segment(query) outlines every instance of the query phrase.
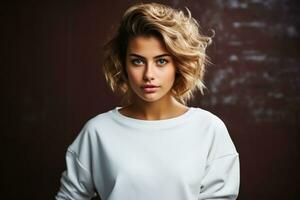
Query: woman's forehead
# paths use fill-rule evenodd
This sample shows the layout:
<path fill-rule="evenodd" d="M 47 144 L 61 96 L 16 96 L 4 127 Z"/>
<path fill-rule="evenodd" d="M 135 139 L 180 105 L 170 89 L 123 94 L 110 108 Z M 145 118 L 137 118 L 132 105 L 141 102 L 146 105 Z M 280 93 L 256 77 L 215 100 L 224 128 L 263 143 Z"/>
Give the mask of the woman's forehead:
<path fill-rule="evenodd" d="M 156 37 L 152 36 L 137 36 L 132 38 L 131 38 L 128 43 L 127 50 L 127 55 L 135 54 L 143 56 L 144 55 L 159 56 L 157 55 L 169 54 L 169 53 L 166 49 L 164 44 L 161 40 Z"/>

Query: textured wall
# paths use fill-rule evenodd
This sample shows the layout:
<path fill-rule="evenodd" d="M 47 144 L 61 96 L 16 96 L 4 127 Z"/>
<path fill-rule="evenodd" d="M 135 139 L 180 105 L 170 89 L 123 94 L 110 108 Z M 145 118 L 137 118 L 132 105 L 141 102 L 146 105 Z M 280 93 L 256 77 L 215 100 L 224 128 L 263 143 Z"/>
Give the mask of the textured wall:
<path fill-rule="evenodd" d="M 116 26 L 122 14 L 132 1 L 75 1 L 67 0 L 58 2 L 30 2 L 1 4 L 2 44 L 1 63 L 6 90 L 2 98 L 4 102 L 3 122 L 4 130 L 1 134 L 0 143 L 4 153 L 1 160 L 2 181 L 1 194 L 6 199 L 52 199 L 58 189 L 61 172 L 65 169 L 64 155 L 67 147 L 73 140 L 86 120 L 117 105 L 119 100 L 108 89 L 100 72 L 102 60 L 102 46 Z M 182 9 L 186 5 L 200 23 L 203 33 L 210 34 L 209 29 L 214 29 L 216 33 L 213 43 L 207 50 L 213 64 L 208 66 L 205 81 L 207 88 L 204 97 L 197 93 L 195 99 L 189 104 L 209 110 L 223 119 L 240 154 L 241 168 L 240 200 L 296 199 L 299 149 L 298 144 L 300 85 L 299 34 L 299 7 L 296 0 L 189 0 L 175 1 L 159 1 Z"/>
<path fill-rule="evenodd" d="M 299 114 L 299 107 L 296 102 L 299 101 L 300 80 L 297 76 L 300 70 L 299 65 L 299 47 L 296 42 L 299 42 L 299 22 L 296 4 L 289 0 L 265 1 L 260 0 L 246 1 L 230 0 L 232 1 L 212 1 L 200 17 L 202 24 L 209 22 L 207 25 L 214 27 L 217 32 L 214 49 L 214 60 L 218 69 L 214 71 L 213 76 L 208 82 L 211 94 L 203 103 L 210 106 L 220 105 L 225 106 L 242 106 L 244 110 L 248 113 L 251 121 L 260 123 L 267 122 L 273 122 L 294 121 L 299 120 L 296 110 Z"/>

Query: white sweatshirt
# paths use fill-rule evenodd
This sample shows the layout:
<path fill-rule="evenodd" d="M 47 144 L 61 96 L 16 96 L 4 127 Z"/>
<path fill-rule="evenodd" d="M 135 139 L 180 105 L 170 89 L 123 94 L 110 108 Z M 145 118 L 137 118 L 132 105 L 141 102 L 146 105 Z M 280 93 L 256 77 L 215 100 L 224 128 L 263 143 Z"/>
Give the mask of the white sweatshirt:
<path fill-rule="evenodd" d="M 98 115 L 87 121 L 74 142 L 69 146 L 66 155 L 67 170 L 63 172 L 61 179 L 61 186 L 56 196 L 56 200 L 83 200 L 90 199 L 98 193 L 102 200 L 212 200 L 232 200 L 237 198 L 240 182 L 240 170 L 239 155 L 233 143 L 226 127 L 222 120 L 210 112 L 200 108 L 190 107 L 188 111 L 178 117 L 160 120 L 144 120 L 132 118 L 119 113 L 120 106 L 109 111 Z"/>

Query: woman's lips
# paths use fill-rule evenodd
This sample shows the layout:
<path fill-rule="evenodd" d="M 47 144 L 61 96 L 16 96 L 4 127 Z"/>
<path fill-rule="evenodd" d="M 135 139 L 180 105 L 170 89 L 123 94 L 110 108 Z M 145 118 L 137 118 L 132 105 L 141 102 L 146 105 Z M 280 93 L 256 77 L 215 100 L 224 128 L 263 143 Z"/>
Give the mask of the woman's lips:
<path fill-rule="evenodd" d="M 157 91 L 159 87 L 144 87 L 142 88 L 144 92 L 149 93 L 153 93 Z"/>

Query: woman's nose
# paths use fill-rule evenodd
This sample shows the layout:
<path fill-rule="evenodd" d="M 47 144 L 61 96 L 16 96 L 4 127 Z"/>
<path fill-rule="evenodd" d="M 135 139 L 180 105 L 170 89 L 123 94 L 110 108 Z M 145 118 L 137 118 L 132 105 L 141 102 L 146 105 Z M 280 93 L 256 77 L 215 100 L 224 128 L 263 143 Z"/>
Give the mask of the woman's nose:
<path fill-rule="evenodd" d="M 154 78 L 154 72 L 153 74 L 154 67 L 154 63 L 150 64 L 152 63 L 148 64 L 147 63 L 144 74 L 144 79 L 147 80 L 153 80 Z"/>

